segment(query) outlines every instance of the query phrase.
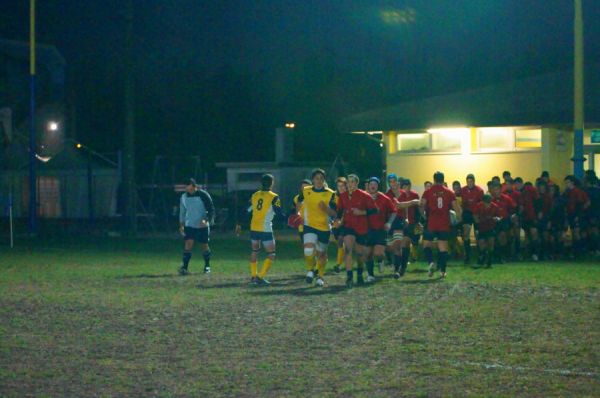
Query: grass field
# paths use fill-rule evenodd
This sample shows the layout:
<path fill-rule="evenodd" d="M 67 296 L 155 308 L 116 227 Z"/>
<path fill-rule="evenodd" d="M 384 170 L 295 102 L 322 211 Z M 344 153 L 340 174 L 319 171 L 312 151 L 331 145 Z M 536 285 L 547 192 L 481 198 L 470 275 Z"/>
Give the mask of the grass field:
<path fill-rule="evenodd" d="M 213 274 L 201 274 L 201 252 L 196 252 L 191 264 L 192 276 L 176 276 L 181 249 L 179 240 L 54 240 L 23 242 L 14 251 L 0 246 L 0 397 L 51 396 L 203 396 L 319 396 L 600 396 L 600 263 L 591 261 L 572 263 L 522 263 L 497 266 L 489 270 L 462 266 L 451 262 L 447 279 L 427 279 L 425 263 L 410 265 L 408 275 L 400 281 L 392 280 L 390 268 L 374 286 L 345 290 L 343 274 L 328 276 L 329 288 L 308 287 L 303 279 L 304 268 L 298 241 L 280 240 L 277 261 L 270 272 L 272 287 L 260 288 L 247 286 L 247 243 L 243 240 L 215 237 L 213 244 Z"/>

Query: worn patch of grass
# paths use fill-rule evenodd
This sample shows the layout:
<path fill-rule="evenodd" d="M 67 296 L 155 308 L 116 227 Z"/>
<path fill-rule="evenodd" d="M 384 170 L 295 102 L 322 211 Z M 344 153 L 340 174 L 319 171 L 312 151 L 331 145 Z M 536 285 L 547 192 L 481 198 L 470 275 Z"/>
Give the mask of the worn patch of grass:
<path fill-rule="evenodd" d="M 30 241 L 11 251 L 4 246 L 0 255 L 0 395 L 5 396 L 344 396 L 594 396 L 600 392 L 600 264 L 591 260 L 574 263 L 524 263 L 499 265 L 490 270 L 451 264 L 446 280 L 427 279 L 424 264 L 414 264 L 400 282 L 389 277 L 389 268 L 374 286 L 345 290 L 344 275 L 329 275 L 327 289 L 307 286 L 303 279 L 304 267 L 298 242 L 282 238 L 270 277 L 273 287 L 253 289 L 247 285 L 247 242 L 224 236 L 213 241 L 213 274 L 201 275 L 201 255 L 196 251 L 188 278 L 176 276 L 181 243 L 173 240 Z"/>

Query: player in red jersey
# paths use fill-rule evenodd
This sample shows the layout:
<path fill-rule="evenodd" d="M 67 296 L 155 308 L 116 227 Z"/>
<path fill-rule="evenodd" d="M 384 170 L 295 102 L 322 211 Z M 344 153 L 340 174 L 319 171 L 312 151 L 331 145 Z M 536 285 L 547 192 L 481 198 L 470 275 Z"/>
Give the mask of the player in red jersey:
<path fill-rule="evenodd" d="M 520 206 L 521 198 L 521 192 L 516 189 L 514 180 L 509 178 L 507 188 L 503 193 L 504 193 L 511 197 L 516 206 L 515 215 L 511 217 L 512 224 L 511 229 L 509 235 L 509 244 L 512 249 L 513 260 L 518 260 L 520 255 L 521 248 L 520 230 L 521 232 L 520 220 L 520 216 L 521 210 Z"/>
<path fill-rule="evenodd" d="M 406 270 L 409 261 L 409 257 L 413 257 L 411 261 L 416 261 L 417 255 L 417 250 L 423 228 L 422 224 L 420 223 L 421 217 L 420 208 L 417 206 L 412 206 L 405 209 L 407 223 L 404 230 L 404 236 L 402 241 L 401 266 L 399 276 L 403 276 Z M 410 188 L 412 188 L 410 179 L 403 179 L 401 185 L 402 190 L 405 192 L 406 201 L 413 201 L 418 204 L 420 203 L 420 198 L 418 193 Z"/>
<path fill-rule="evenodd" d="M 508 245 L 508 235 L 512 229 L 513 218 L 516 218 L 516 211 L 517 205 L 509 195 L 501 192 L 501 185 L 498 183 L 493 183 L 491 189 L 493 203 L 497 205 L 499 209 L 499 220 L 496 226 L 497 234 L 496 256 L 499 262 L 503 263 L 506 256 L 510 254 L 510 249 Z"/>
<path fill-rule="evenodd" d="M 368 215 L 377 214 L 378 210 L 372 197 L 365 190 L 358 189 L 359 179 L 357 175 L 351 174 L 347 176 L 347 191 L 341 194 L 339 198 L 338 218 L 342 220 L 342 233 L 344 242 L 345 264 L 347 275 L 346 286 L 350 288 L 353 286 L 353 273 L 352 269 L 353 261 L 353 252 L 354 250 L 363 264 L 367 253 L 366 249 L 368 233 Z M 364 284 L 363 273 L 363 269 L 360 262 L 357 268 L 357 284 L 361 285 Z"/>
<path fill-rule="evenodd" d="M 437 244 L 438 252 L 438 266 L 440 270 L 440 274 L 442 278 L 446 276 L 446 267 L 448 256 L 448 236 L 450 232 L 451 225 L 450 216 L 450 210 L 454 209 L 458 220 L 460 220 L 462 210 L 456 201 L 455 193 L 444 186 L 444 174 L 438 171 L 433 175 L 434 181 L 434 185 L 424 193 L 421 202 L 422 207 L 427 215 L 427 228 L 423 235 L 424 254 L 429 265 L 429 277 L 433 276 L 434 266 L 432 248 Z"/>
<path fill-rule="evenodd" d="M 566 188 L 563 194 L 566 199 L 566 205 L 567 221 L 572 233 L 572 257 L 576 257 L 584 248 L 581 239 L 581 224 L 585 225 L 583 217 L 584 213 L 590 205 L 590 200 L 588 194 L 580 188 L 581 184 L 580 180 L 576 176 L 570 175 L 564 178 Z"/>
<path fill-rule="evenodd" d="M 475 184 L 475 178 L 473 174 L 468 174 L 466 177 L 467 184 L 461 189 L 462 205 L 462 211 L 463 209 L 462 218 L 463 242 L 465 253 L 465 264 L 470 263 L 471 247 L 471 242 L 470 238 L 471 234 L 471 230 L 474 221 L 473 216 L 473 212 L 476 205 L 481 201 L 484 194 L 483 189 Z"/>
<path fill-rule="evenodd" d="M 521 177 L 517 177 L 515 180 L 515 189 L 521 192 L 520 203 L 519 202 L 521 213 L 520 211 L 521 218 L 520 223 L 522 228 L 525 232 L 529 243 L 529 249 L 532 261 L 539 261 L 539 255 L 540 245 L 538 229 L 538 221 L 540 217 L 540 200 L 539 193 L 535 187 L 530 183 L 524 184 Z"/>
<path fill-rule="evenodd" d="M 408 196 L 406 192 L 401 189 L 401 183 L 394 173 L 388 176 L 388 181 L 390 188 L 385 194 L 396 201 L 397 211 L 397 215 L 391 227 L 391 246 L 393 254 L 394 276 L 397 280 L 401 276 L 402 260 L 402 253 L 405 225 L 406 227 L 407 219 L 406 209 L 412 206 L 418 206 L 419 201 L 414 201 L 408 200 Z"/>
<path fill-rule="evenodd" d="M 551 217 L 552 208 L 553 208 L 553 189 L 548 184 L 545 180 L 539 179 L 536 184 L 539 195 L 539 203 L 538 208 L 539 208 L 537 225 L 541 243 L 539 256 L 541 260 L 547 259 L 546 257 L 552 250 Z"/>
<path fill-rule="evenodd" d="M 490 268 L 492 264 L 492 258 L 494 251 L 494 246 L 496 235 L 495 231 L 497 222 L 500 220 L 500 212 L 499 208 L 492 200 L 492 196 L 488 194 L 485 194 L 482 199 L 474 208 L 474 220 L 477 224 L 478 232 L 477 241 L 479 250 L 478 265 L 485 265 Z"/>
<path fill-rule="evenodd" d="M 337 247 L 336 265 L 334 267 L 334 272 L 337 273 L 341 272 L 341 266 L 344 261 L 343 237 L 341 234 L 341 225 L 338 223 L 333 225 L 332 229 L 332 233 L 336 239 Z M 339 201 L 339 195 L 347 190 L 347 181 L 345 177 L 341 176 L 336 179 L 336 203 L 340 202 Z"/>
<path fill-rule="evenodd" d="M 367 282 L 375 282 L 374 269 L 375 261 L 377 261 L 380 269 L 385 254 L 387 234 L 393 224 L 397 214 L 396 200 L 390 198 L 385 194 L 379 191 L 380 180 L 376 177 L 372 177 L 368 179 L 367 190 L 373 199 L 378 209 L 377 213 L 368 216 L 369 228 L 367 261 L 366 262 L 368 276 L 367 277 Z"/>

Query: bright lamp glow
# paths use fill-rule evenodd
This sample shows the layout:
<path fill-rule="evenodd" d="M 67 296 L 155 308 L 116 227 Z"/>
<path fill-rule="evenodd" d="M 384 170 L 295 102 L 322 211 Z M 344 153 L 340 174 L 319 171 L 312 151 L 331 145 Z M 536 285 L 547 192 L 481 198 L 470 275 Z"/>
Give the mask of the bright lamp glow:
<path fill-rule="evenodd" d="M 59 126 L 57 122 L 55 121 L 50 121 L 49 123 L 48 121 L 47 127 L 48 131 L 57 131 Z"/>
<path fill-rule="evenodd" d="M 291 129 L 295 128 L 295 123 L 291 122 L 289 123 L 285 123 L 285 127 L 287 128 L 291 128 Z"/>

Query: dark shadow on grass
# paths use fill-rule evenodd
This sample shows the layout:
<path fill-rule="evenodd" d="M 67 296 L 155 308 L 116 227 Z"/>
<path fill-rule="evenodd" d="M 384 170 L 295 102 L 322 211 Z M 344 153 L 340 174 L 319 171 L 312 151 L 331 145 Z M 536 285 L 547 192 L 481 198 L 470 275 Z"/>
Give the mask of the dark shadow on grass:
<path fill-rule="evenodd" d="M 425 284 L 438 283 L 442 281 L 444 279 L 440 276 L 439 276 L 435 278 L 424 279 L 412 280 L 404 280 L 400 281 L 400 283 L 405 284 Z"/>
<path fill-rule="evenodd" d="M 272 285 L 268 287 L 258 287 L 249 292 L 250 294 L 258 296 L 284 296 L 288 295 L 295 296 L 304 296 L 308 297 L 313 296 L 320 296 L 340 293 L 349 290 L 344 286 L 339 285 L 322 288 L 310 286 L 311 287 L 306 287 L 290 289 L 277 289 L 277 286 Z"/>
<path fill-rule="evenodd" d="M 407 273 L 425 273 L 429 272 L 425 269 L 420 269 L 416 268 L 418 269 L 413 269 L 407 270 Z"/>
<path fill-rule="evenodd" d="M 146 274 L 132 275 L 128 275 L 118 276 L 117 279 L 129 279 L 144 278 L 148 279 L 163 278 L 171 278 L 180 277 L 178 274 L 174 273 L 170 274 Z M 187 275 L 194 275 L 191 273 Z"/>

